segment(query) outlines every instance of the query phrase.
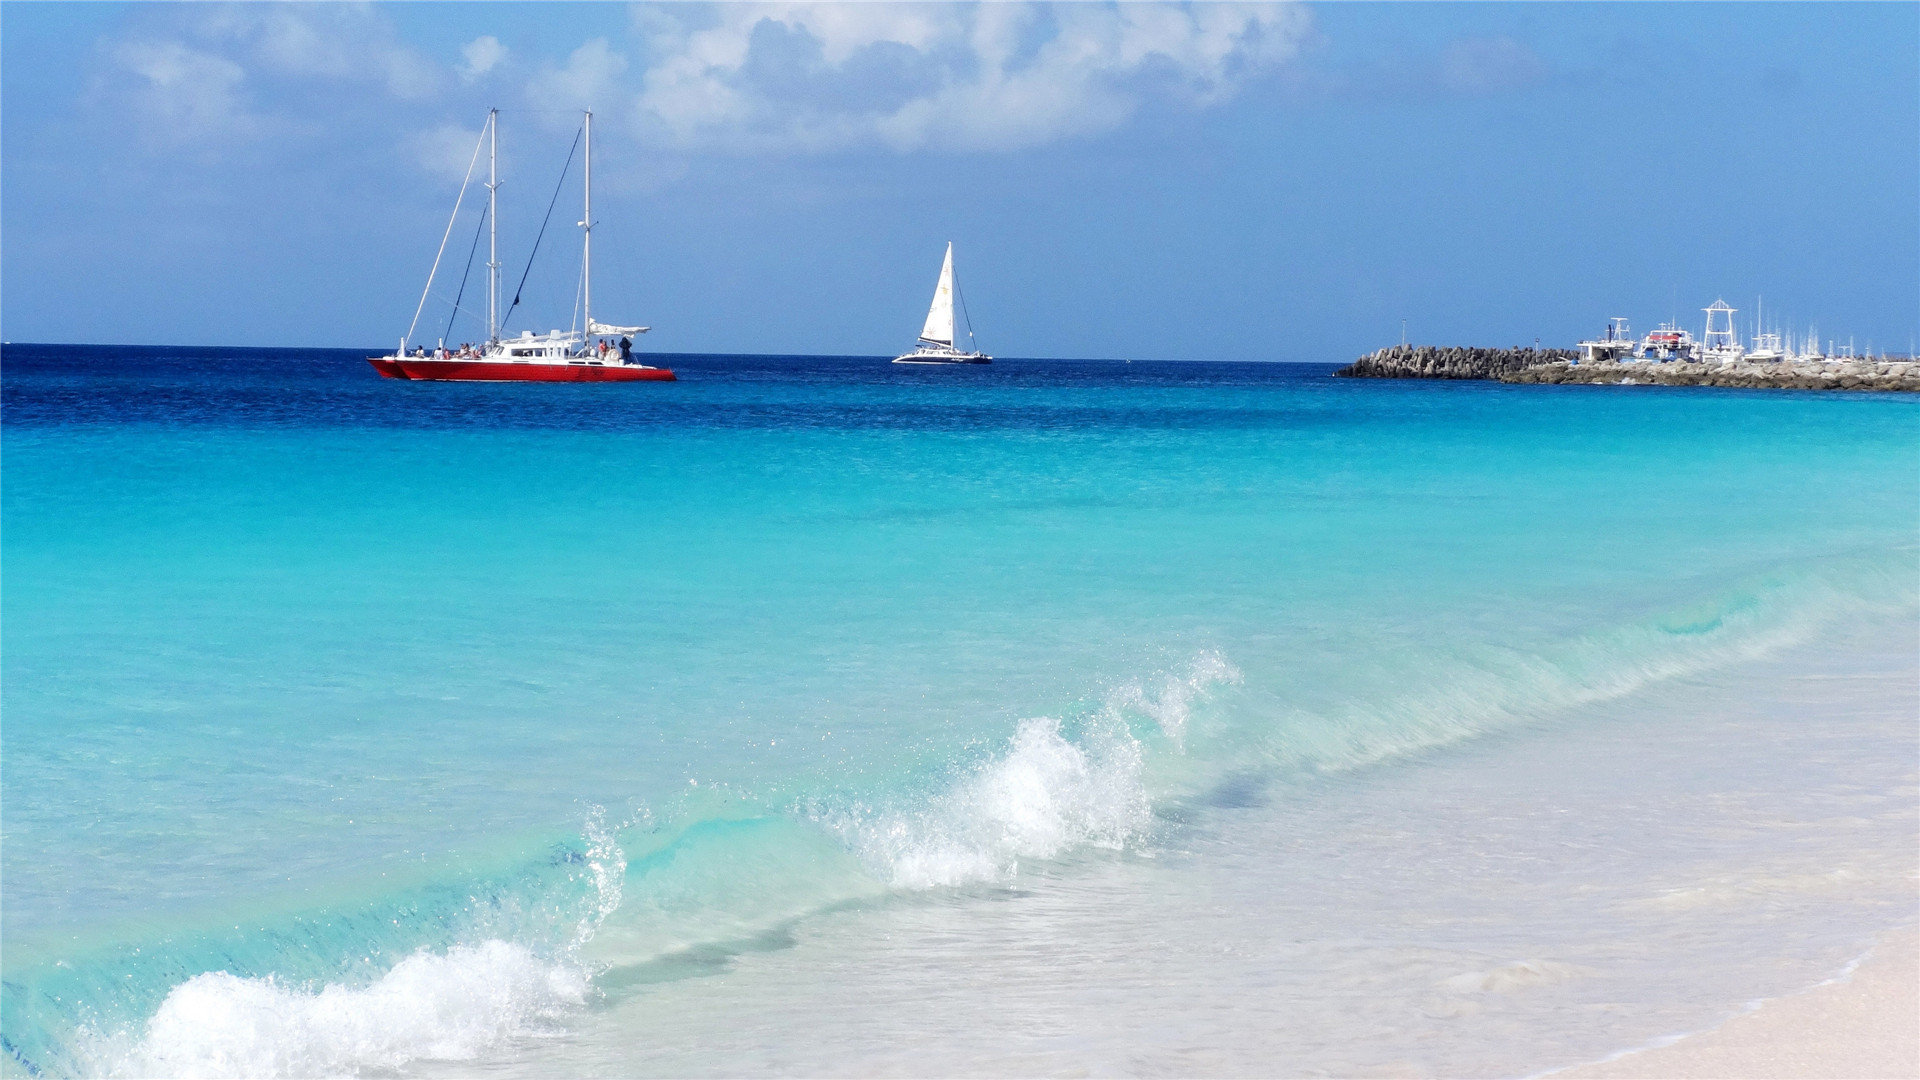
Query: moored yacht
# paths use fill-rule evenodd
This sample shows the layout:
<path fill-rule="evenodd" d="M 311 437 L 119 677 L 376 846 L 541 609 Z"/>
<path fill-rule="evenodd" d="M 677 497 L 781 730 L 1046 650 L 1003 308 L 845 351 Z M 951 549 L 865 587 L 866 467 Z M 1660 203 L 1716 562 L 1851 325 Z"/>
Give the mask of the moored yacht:
<path fill-rule="evenodd" d="M 451 219 L 412 324 L 394 354 L 369 358 L 370 363 L 383 377 L 410 380 L 568 382 L 675 381 L 672 370 L 643 364 L 632 357 L 632 338 L 650 328 L 603 323 L 594 319 L 591 304 L 592 160 L 591 111 L 586 112 L 581 132 L 584 143 L 583 240 L 579 330 L 553 330 L 541 336 L 525 330 L 516 338 L 503 338 L 499 310 L 499 261 L 497 257 L 497 109 L 490 110 L 481 143 L 489 147 L 488 204 L 485 220 L 490 224 L 486 343 L 449 349 L 443 340 L 430 350 L 420 345 L 409 351 L 408 345 L 424 307 L 454 223 Z M 455 221 L 479 156 L 478 144 L 454 211 Z M 520 303 L 517 294 L 507 313 Z"/>

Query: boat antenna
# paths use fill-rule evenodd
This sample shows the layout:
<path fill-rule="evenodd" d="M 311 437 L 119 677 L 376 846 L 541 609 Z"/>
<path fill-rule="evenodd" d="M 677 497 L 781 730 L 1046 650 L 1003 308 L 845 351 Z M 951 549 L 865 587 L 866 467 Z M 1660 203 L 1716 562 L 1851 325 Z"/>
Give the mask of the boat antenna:
<path fill-rule="evenodd" d="M 485 141 L 484 134 L 477 143 L 452 214 L 437 253 L 425 287 L 406 335 L 403 341 L 402 351 L 404 351 L 404 342 L 412 338 L 431 288 L 447 243 L 450 238 L 452 229 L 457 220 L 460 209 L 477 163 L 479 152 Z"/>
<path fill-rule="evenodd" d="M 514 298 L 501 322 L 503 328 L 521 301 L 521 295 L 542 238 L 551 216 L 572 161 L 579 147 L 581 132 L 577 130 L 576 135 L 547 211 L 519 283 L 516 287 Z"/>
<path fill-rule="evenodd" d="M 460 286 L 454 302 L 453 309 L 450 313 L 446 331 L 442 335 L 443 339 L 451 336 L 453 323 L 459 312 L 465 289 L 468 281 L 480 234 L 490 219 L 487 208 L 483 208 L 481 221 L 476 230 Z"/>

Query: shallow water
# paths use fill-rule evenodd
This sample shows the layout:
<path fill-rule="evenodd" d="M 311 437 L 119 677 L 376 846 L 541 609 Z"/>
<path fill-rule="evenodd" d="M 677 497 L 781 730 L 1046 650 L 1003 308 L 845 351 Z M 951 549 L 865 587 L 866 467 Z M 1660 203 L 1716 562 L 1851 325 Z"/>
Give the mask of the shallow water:
<path fill-rule="evenodd" d="M 61 1073 L 775 1072 L 1511 1072 L 1592 1057 L 1697 1021 L 1725 1001 L 1817 973 L 1878 926 L 1911 914 L 1912 672 L 1894 657 L 1822 684 L 1782 680 L 1884 652 L 1848 635 L 1912 636 L 1920 588 L 1920 412 L 1895 396 L 1334 381 L 1325 366 L 1004 362 L 985 369 L 900 369 L 872 359 L 674 357 L 682 383 L 633 387 L 432 386 L 378 381 L 355 353 L 5 348 L 3 1028 L 13 1070 Z"/>
<path fill-rule="evenodd" d="M 1585 1061 L 1718 1023 L 1752 996 L 1790 992 L 1824 979 L 1871 945 L 1874 929 L 1915 919 L 1914 658 L 1858 640 L 1794 653 L 1795 674 L 1752 663 L 1573 712 L 1538 728 L 1472 742 L 1366 775 L 1237 785 L 1168 807 L 1152 846 L 1123 857 L 1065 859 L 1000 885 L 851 906 L 605 985 L 592 1017 L 561 1038 L 520 1041 L 493 1074 L 704 1075 L 1518 1075 Z"/>

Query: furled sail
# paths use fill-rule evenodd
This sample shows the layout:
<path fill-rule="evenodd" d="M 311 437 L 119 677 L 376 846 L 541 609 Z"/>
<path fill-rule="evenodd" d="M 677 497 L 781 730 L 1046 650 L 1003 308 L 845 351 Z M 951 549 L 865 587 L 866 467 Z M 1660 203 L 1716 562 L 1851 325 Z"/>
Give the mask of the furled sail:
<path fill-rule="evenodd" d="M 925 324 L 919 336 L 921 341 L 951 348 L 954 341 L 954 312 L 953 257 L 952 244 L 949 243 L 932 303 Z"/>
<path fill-rule="evenodd" d="M 586 332 L 589 335 L 629 335 L 648 332 L 649 327 L 641 326 L 621 326 L 606 324 L 595 320 L 589 322 Z"/>

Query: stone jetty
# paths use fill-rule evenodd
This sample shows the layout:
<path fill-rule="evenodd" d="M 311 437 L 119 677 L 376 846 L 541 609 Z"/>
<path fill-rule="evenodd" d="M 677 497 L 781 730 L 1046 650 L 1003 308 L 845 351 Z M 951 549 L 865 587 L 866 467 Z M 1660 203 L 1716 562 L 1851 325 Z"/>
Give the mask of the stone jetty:
<path fill-rule="evenodd" d="M 1345 377 L 1444 379 L 1495 379 L 1506 383 L 1698 386 L 1800 389 L 1843 389 L 1920 392 L 1920 361 L 1870 358 L 1831 361 L 1635 362 L 1576 363 L 1578 353 L 1560 349 L 1443 347 L 1399 345 L 1379 350 L 1333 373 Z"/>
<path fill-rule="evenodd" d="M 1920 362 L 1869 359 L 1828 362 L 1760 362 L 1740 361 L 1725 363 L 1665 362 L 1549 363 L 1499 375 L 1502 382 L 1529 383 L 1696 386 L 1756 388 L 1874 390 L 1920 392 Z"/>
<path fill-rule="evenodd" d="M 1565 363 L 1577 359 L 1577 352 L 1559 349 L 1452 347 L 1400 345 L 1379 350 L 1333 373 L 1343 377 L 1442 379 L 1482 379 L 1497 378 L 1533 367 L 1556 362 Z"/>

